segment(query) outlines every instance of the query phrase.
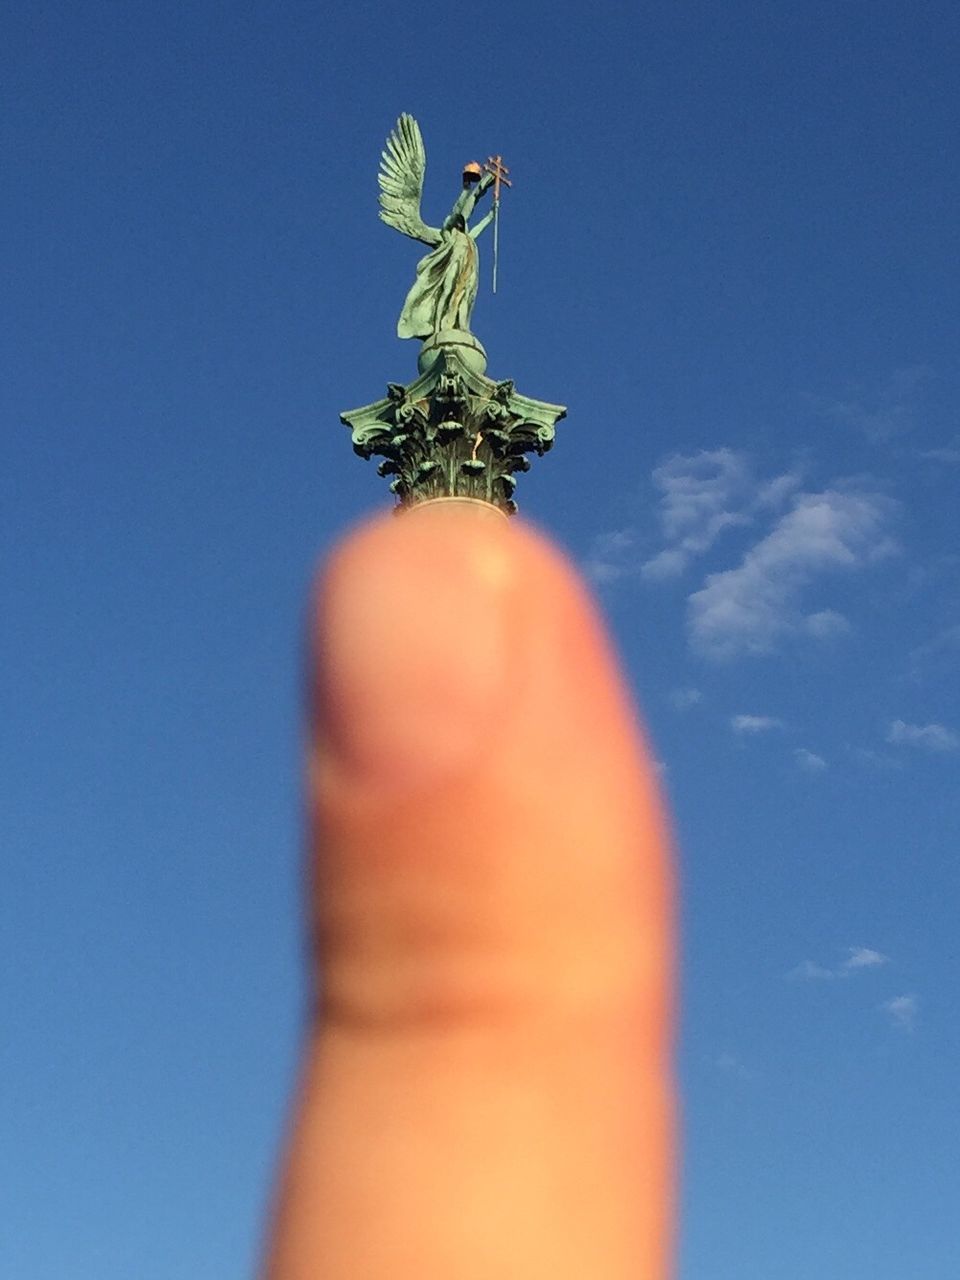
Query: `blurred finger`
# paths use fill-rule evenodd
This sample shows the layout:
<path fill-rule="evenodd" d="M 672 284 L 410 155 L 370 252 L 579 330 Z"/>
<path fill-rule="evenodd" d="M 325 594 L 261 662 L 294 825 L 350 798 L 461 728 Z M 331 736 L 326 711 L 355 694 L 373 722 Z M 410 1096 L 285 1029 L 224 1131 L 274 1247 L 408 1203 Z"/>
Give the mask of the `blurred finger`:
<path fill-rule="evenodd" d="M 670 864 L 655 776 L 604 632 L 576 575 L 551 545 L 521 525 L 450 508 L 375 521 L 354 534 L 334 555 L 321 585 L 316 615 L 317 709 L 311 771 L 318 999 L 268 1271 L 271 1280 L 490 1277 L 659 1280 L 667 1274 L 672 1186 L 670 1050 L 672 935 Z"/>

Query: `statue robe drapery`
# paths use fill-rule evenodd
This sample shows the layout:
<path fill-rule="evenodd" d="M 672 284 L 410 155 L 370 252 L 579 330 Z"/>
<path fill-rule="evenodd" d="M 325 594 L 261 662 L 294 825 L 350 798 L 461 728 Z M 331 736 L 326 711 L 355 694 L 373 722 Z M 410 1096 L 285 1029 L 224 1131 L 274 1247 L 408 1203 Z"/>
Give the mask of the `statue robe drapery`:
<path fill-rule="evenodd" d="M 440 244 L 418 262 L 415 281 L 408 294 L 396 329 L 400 338 L 427 338 L 438 331 L 453 329 L 468 330 L 471 316 L 478 289 L 478 251 L 474 240 L 468 232 L 455 226 L 442 228 Z"/>

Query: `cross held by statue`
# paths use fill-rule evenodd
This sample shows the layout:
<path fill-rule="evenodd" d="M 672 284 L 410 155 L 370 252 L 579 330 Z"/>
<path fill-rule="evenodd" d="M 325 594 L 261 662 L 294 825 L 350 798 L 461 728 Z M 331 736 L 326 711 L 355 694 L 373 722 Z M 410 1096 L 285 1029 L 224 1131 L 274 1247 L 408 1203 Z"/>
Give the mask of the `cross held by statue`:
<path fill-rule="evenodd" d="M 500 192 L 501 184 L 511 188 L 512 184 L 508 176 L 510 170 L 504 165 L 502 156 L 498 155 L 489 157 L 484 167 L 494 178 L 493 209 L 494 218 L 493 229 L 493 262 L 492 289 L 493 293 L 497 293 L 499 253 L 499 222 Z"/>
<path fill-rule="evenodd" d="M 494 202 L 499 201 L 501 184 L 511 188 L 512 184 L 508 176 L 510 170 L 504 165 L 502 156 L 498 155 L 489 157 L 485 165 L 485 169 L 494 176 Z"/>

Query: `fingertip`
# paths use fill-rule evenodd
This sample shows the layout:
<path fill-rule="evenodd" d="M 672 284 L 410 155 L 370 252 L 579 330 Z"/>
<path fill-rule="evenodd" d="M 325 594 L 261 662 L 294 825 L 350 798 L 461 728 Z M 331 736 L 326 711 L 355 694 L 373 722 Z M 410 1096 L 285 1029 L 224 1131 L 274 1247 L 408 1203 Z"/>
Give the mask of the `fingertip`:
<path fill-rule="evenodd" d="M 469 512 L 370 521 L 352 533 L 334 554 L 320 587 L 317 620 L 318 705 L 313 778 L 319 935 L 329 1007 L 406 1017 L 446 1011 L 627 1000 L 642 988 L 650 1008 L 665 1006 L 671 894 L 668 850 L 655 774 L 601 619 L 579 573 L 547 537 L 519 521 L 477 520 Z"/>

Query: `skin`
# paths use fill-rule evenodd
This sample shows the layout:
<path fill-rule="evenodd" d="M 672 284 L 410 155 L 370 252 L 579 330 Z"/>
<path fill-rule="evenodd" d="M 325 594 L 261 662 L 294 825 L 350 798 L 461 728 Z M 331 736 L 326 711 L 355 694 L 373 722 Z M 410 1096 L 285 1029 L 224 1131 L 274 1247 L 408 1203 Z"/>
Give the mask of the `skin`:
<path fill-rule="evenodd" d="M 314 695 L 309 773 L 314 1000 L 263 1276 L 275 1280 L 665 1280 L 671 1270 L 673 1183 L 673 922 L 671 857 L 655 770 L 602 623 L 576 572 L 552 545 L 519 521 L 439 503 L 402 517 L 381 517 L 354 532 L 335 550 L 318 584 L 313 614 Z"/>

